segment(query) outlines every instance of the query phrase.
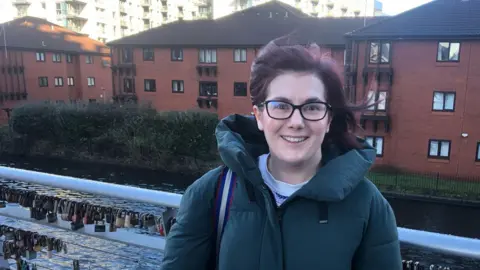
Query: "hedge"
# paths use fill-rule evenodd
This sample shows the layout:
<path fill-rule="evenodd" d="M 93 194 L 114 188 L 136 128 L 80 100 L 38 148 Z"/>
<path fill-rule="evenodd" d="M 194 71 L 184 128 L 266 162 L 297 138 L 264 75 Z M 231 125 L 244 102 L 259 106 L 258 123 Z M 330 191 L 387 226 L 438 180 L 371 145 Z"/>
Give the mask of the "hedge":
<path fill-rule="evenodd" d="M 150 108 L 133 105 L 103 104 L 89 103 L 69 104 L 36 103 L 26 104 L 16 108 L 12 111 L 9 126 L 0 127 L 0 151 L 14 154 L 56 156 L 96 160 L 165 169 L 169 171 L 179 171 L 192 172 L 203 171 L 213 166 L 218 162 L 218 158 L 214 133 L 215 128 L 218 122 L 218 116 L 213 113 L 203 111 L 165 112 L 158 112 Z"/>

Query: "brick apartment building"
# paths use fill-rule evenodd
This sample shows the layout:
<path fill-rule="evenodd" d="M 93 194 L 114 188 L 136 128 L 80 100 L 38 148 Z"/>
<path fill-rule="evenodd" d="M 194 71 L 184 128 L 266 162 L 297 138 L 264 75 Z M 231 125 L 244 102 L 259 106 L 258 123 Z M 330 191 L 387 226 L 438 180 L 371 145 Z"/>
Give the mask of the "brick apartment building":
<path fill-rule="evenodd" d="M 329 54 L 343 67 L 345 44 L 344 34 L 364 26 L 364 18 L 313 18 L 290 6 L 277 1 L 272 1 L 267 3 L 243 10 L 217 20 L 183 21 L 175 22 L 109 43 L 112 55 L 113 89 L 114 99 L 119 101 L 136 100 L 140 103 L 151 103 L 157 110 L 184 110 L 200 108 L 217 112 L 221 118 L 231 113 L 250 113 L 252 109 L 248 88 L 248 83 L 251 64 L 259 48 L 271 40 L 295 32 L 292 36 L 301 43 L 315 42 L 321 46 L 324 53 Z M 380 17 L 366 19 L 367 24 L 384 19 Z"/>
<path fill-rule="evenodd" d="M 379 86 L 376 98 L 385 99 L 375 109 L 360 116 L 370 141 L 377 148 L 378 158 L 377 162 L 416 171 L 429 171 L 462 176 L 480 176 L 480 1 L 450 0 L 438 0 L 383 21 L 349 33 L 346 54 L 347 89 L 351 98 L 359 100 L 365 95 L 369 95 L 372 81 L 377 81 Z"/>
<path fill-rule="evenodd" d="M 7 117 L 6 109 L 10 109 L 20 102 L 48 100 L 66 102 L 73 100 L 111 100 L 112 81 L 111 77 L 109 48 L 97 41 L 91 39 L 85 35 L 76 33 L 42 19 L 31 17 L 23 17 L 0 25 L 0 121 L 4 122 Z"/>

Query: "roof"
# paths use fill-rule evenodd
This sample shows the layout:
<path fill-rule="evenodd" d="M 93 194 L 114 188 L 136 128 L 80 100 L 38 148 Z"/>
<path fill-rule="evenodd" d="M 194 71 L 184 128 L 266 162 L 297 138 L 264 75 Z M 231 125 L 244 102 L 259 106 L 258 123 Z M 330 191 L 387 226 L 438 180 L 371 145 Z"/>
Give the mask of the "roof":
<path fill-rule="evenodd" d="M 88 35 L 77 33 L 68 29 L 52 23 L 44 19 L 34 17 L 26 16 L 1 24 L 0 25 L 0 47 L 4 47 L 3 41 L 5 36 L 6 47 L 24 49 L 62 51 L 77 53 L 94 53 L 109 54 L 109 48 L 104 44 L 88 37 Z"/>
<path fill-rule="evenodd" d="M 469 37 L 480 37 L 480 0 L 436 0 L 382 21 L 352 32 L 347 35 L 351 37 L 364 38 L 408 38 Z"/>
<path fill-rule="evenodd" d="M 261 46 L 276 38 L 294 33 L 296 41 L 301 43 L 314 42 L 320 45 L 345 45 L 345 33 L 364 26 L 364 18 L 318 18 L 312 17 L 291 6 L 278 1 L 271 1 L 229 15 L 216 20 L 178 21 L 164 25 L 130 36 L 110 42 L 106 45 L 157 46 L 223 46 L 227 47 L 234 46 Z M 367 18 L 367 24 L 375 22 L 384 18 Z"/>

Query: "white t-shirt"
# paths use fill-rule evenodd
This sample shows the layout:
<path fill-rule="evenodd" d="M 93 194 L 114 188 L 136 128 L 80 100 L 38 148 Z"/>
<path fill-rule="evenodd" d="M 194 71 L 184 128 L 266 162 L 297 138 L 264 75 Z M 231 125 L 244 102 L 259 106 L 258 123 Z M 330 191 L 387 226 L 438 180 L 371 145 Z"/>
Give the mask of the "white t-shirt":
<path fill-rule="evenodd" d="M 265 154 L 258 157 L 258 165 L 263 179 L 265 183 L 271 190 L 276 200 L 277 206 L 279 206 L 290 196 L 295 192 L 305 185 L 309 181 L 299 184 L 289 184 L 275 179 L 271 174 L 268 169 L 267 163 L 269 154 Z"/>

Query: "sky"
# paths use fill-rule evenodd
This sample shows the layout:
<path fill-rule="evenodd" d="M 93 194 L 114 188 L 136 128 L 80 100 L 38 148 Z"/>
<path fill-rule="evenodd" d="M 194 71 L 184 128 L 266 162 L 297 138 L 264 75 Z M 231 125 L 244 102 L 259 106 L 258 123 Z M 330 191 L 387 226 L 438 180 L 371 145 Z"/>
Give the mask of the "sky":
<path fill-rule="evenodd" d="M 383 12 L 389 15 L 395 15 L 411 9 L 429 2 L 431 2 L 431 0 L 380 0 L 383 4 Z"/>

